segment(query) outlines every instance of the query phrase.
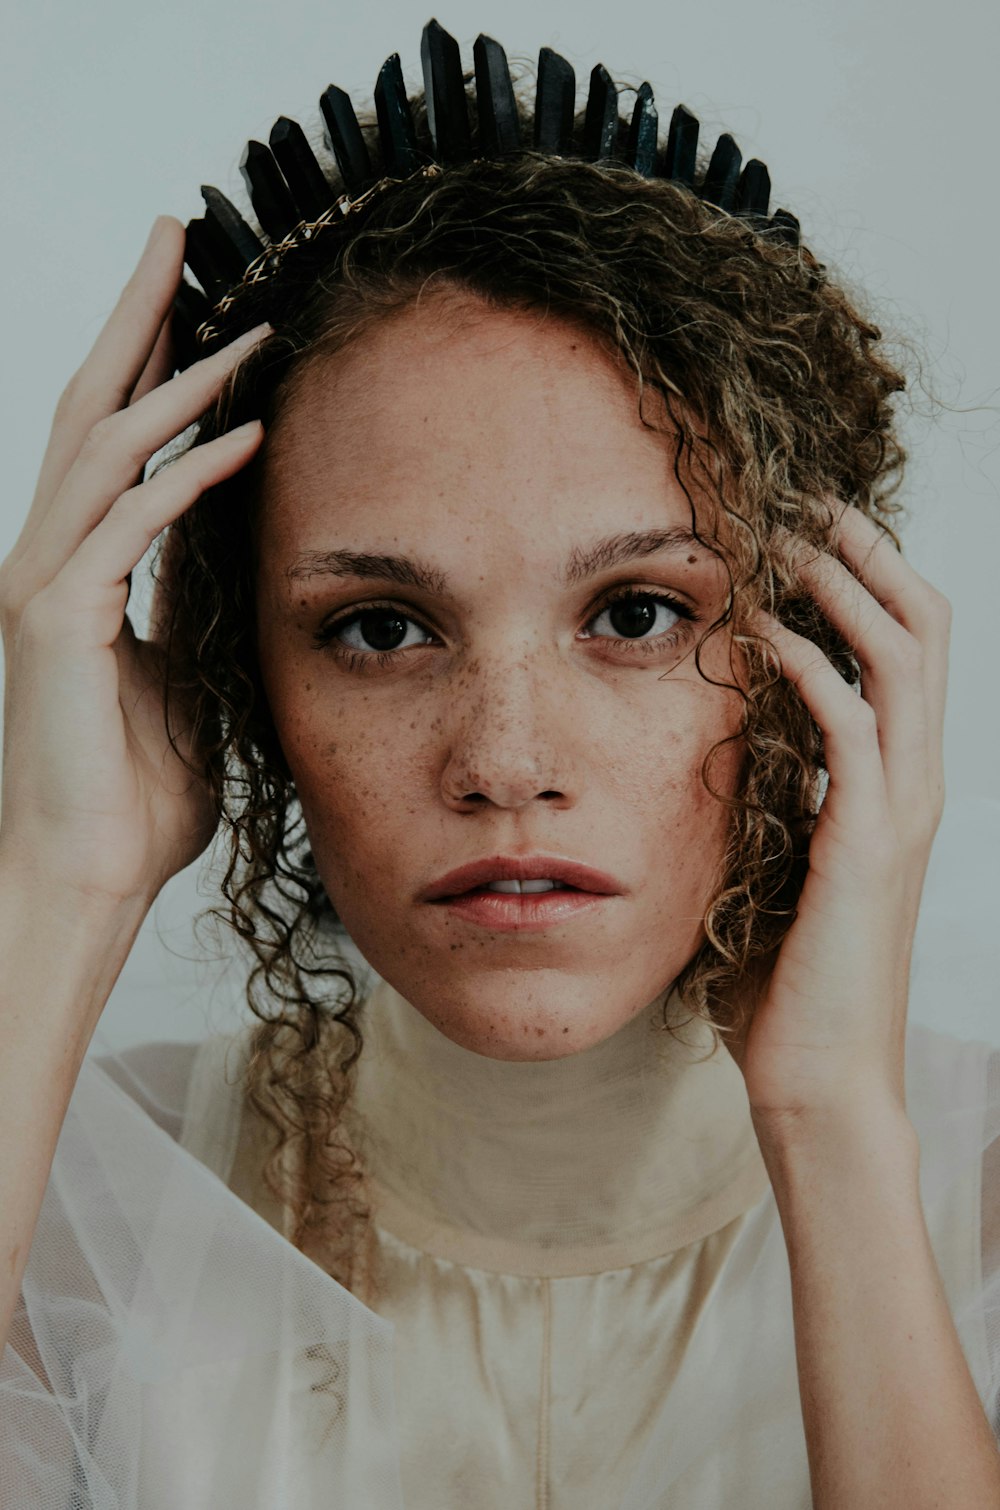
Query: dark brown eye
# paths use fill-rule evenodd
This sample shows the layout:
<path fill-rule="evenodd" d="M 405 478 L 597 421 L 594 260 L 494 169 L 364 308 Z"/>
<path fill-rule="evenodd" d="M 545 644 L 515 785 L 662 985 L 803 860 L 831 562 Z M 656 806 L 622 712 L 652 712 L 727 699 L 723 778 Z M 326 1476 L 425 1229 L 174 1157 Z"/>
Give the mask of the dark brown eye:
<path fill-rule="evenodd" d="M 335 641 L 345 650 L 362 654 L 390 654 L 402 648 L 407 632 L 407 626 L 413 625 L 423 636 L 427 633 L 412 617 L 392 606 L 372 606 L 343 617 L 321 627 L 314 636 L 314 642 L 321 647 Z M 426 643 L 412 640 L 411 644 Z M 347 639 L 349 633 L 354 639 Z"/>
<path fill-rule="evenodd" d="M 358 615 L 355 621 L 358 626 L 358 632 L 371 649 L 382 651 L 397 649 L 406 634 L 406 618 L 393 610 L 381 609 L 369 609 Z"/>
<path fill-rule="evenodd" d="M 644 592 L 630 590 L 613 597 L 591 620 L 592 625 L 607 616 L 614 638 L 627 639 L 656 638 L 667 635 L 681 619 L 693 619 L 692 611 L 671 596 L 648 591 Z"/>

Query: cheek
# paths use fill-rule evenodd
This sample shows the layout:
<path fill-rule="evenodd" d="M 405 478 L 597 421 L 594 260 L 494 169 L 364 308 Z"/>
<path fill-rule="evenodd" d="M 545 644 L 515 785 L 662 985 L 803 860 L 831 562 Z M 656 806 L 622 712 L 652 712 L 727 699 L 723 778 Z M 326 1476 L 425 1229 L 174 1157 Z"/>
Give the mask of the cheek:
<path fill-rule="evenodd" d="M 383 863 L 398 854 L 397 834 L 412 828 L 426 780 L 421 763 L 421 740 L 408 741 L 395 716 L 387 727 L 378 720 L 376 704 L 352 710 L 359 715 L 346 719 L 318 701 L 303 704 L 296 716 L 282 722 L 282 743 L 304 814 L 312 850 L 325 885 L 341 887 L 352 879 L 378 882 Z"/>
<path fill-rule="evenodd" d="M 643 853 L 645 874 L 657 876 L 654 886 L 661 899 L 683 901 L 683 911 L 701 912 L 715 886 L 730 832 L 731 810 L 724 799 L 738 793 L 744 756 L 742 739 L 719 742 L 738 732 L 743 702 L 732 694 L 718 693 L 703 686 L 676 698 L 671 717 L 633 742 L 631 757 L 616 766 L 617 776 L 612 801 Z M 704 761 L 717 745 L 706 770 Z"/>
<path fill-rule="evenodd" d="M 743 703 L 737 694 L 712 687 L 699 679 L 666 684 L 654 713 L 647 707 L 644 717 L 629 728 L 618 719 L 603 756 L 617 796 L 631 808 L 649 815 L 666 813 L 677 818 L 696 817 L 702 821 L 722 805 L 706 788 L 702 773 L 707 756 L 711 755 L 707 775 L 713 789 L 728 797 L 736 791 L 742 759 L 742 740 L 731 738 L 738 733 Z"/>

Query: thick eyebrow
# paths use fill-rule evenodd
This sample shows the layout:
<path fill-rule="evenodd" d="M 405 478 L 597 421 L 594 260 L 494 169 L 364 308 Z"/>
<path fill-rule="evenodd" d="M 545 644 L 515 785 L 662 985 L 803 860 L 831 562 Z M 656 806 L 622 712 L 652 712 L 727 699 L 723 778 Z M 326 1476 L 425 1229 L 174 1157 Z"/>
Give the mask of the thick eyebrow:
<path fill-rule="evenodd" d="M 302 580 L 320 576 L 333 576 L 392 581 L 444 597 L 451 589 L 446 573 L 417 559 L 395 554 L 362 553 L 347 550 L 307 551 L 288 566 L 286 576 L 291 580 Z M 612 567 L 657 553 L 695 550 L 702 557 L 711 554 L 691 529 L 676 527 L 621 533 L 606 537 L 585 548 L 576 548 L 571 553 L 563 574 L 563 583 L 570 587 Z"/>

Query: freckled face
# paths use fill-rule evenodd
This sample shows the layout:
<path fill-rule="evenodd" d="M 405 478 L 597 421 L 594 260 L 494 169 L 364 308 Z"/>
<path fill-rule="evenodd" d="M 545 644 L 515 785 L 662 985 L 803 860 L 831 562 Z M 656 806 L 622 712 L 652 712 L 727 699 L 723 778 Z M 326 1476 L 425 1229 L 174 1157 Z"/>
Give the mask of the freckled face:
<path fill-rule="evenodd" d="M 296 784 L 320 876 L 349 933 L 372 966 L 448 1037 L 475 1052 L 505 1060 L 550 1059 L 581 1051 L 610 1036 L 672 981 L 696 951 L 726 836 L 726 811 L 704 788 L 699 771 L 707 750 L 739 725 L 738 697 L 710 685 L 694 666 L 694 644 L 724 605 L 726 584 L 719 561 L 688 542 L 610 566 L 582 560 L 598 540 L 649 531 L 690 530 L 691 506 L 673 474 L 673 444 L 640 422 L 634 381 L 583 333 L 553 317 L 490 310 L 468 297 L 436 294 L 310 372 L 265 441 L 258 600 L 261 670 L 281 744 Z M 620 893 L 541 931 L 499 931 L 420 898 L 443 873 L 484 856 L 541 853 L 585 863 L 615 877 Z M 345 554 L 407 557 L 425 569 L 418 582 L 366 574 L 376 563 L 346 562 Z M 705 673 L 731 681 L 728 638 L 720 631 L 703 648 Z M 735 789 L 739 756 L 735 742 L 712 770 L 715 784 Z"/>

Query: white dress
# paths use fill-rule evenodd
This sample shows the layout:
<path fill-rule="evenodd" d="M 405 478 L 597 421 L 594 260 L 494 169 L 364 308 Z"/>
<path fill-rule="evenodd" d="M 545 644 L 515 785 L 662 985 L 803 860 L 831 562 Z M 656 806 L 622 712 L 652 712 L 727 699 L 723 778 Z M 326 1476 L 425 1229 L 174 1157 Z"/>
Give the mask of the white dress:
<path fill-rule="evenodd" d="M 566 1060 L 516 1064 L 489 1060 L 454 1045 L 383 981 L 363 1006 L 364 1049 L 348 1128 L 367 1168 L 377 1282 L 363 1301 L 292 1247 L 259 1178 L 261 1128 L 239 1094 L 245 1034 L 188 1045 L 155 1045 L 85 1063 L 57 1150 L 0 1379 L 0 1504 L 24 1510 L 401 1510 L 720 1510 L 808 1510 L 811 1499 L 796 1372 L 788 1263 L 776 1207 L 752 1128 L 742 1078 L 724 1048 L 708 1059 L 705 1027 L 689 1022 L 677 1043 L 645 1011 L 605 1043 Z M 910 1024 L 907 1053 L 907 1105 L 921 1142 L 921 1192 L 934 1252 L 974 1383 L 1000 1438 L 1000 1046 L 959 1040 Z"/>

